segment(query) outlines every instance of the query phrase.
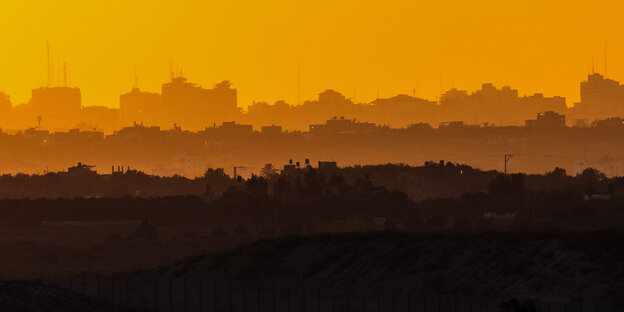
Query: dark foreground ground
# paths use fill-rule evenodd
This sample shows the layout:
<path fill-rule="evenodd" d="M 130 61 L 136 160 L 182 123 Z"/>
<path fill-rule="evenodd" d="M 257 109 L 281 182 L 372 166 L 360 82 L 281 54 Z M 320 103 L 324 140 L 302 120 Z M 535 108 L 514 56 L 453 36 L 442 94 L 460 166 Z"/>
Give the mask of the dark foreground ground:
<path fill-rule="evenodd" d="M 319 235 L 306 237 L 287 237 L 263 240 L 223 253 L 199 256 L 157 269 L 116 275 L 76 276 L 55 280 L 57 285 L 104 300 L 159 311 L 218 311 L 239 312 L 262 311 L 298 312 L 329 311 L 387 311 L 500 311 L 500 301 L 512 298 L 530 298 L 538 302 L 553 302 L 553 307 L 542 305 L 542 311 L 615 311 L 613 307 L 624 307 L 624 232 L 599 232 L 569 233 L 547 232 L 534 233 L 410 234 L 394 232 Z M 24 290 L 27 297 L 54 301 L 56 297 L 82 303 L 86 297 L 72 297 L 56 287 L 52 291 Z M 0 287 L 0 298 L 21 298 L 6 293 L 20 293 L 22 289 Z M 110 311 L 105 306 L 92 310 L 24 310 L 29 311 Z M 490 298 L 495 300 L 482 301 L 464 298 Z"/>
<path fill-rule="evenodd" d="M 250 282 L 272 281 L 295 286 L 315 285 L 337 289 L 350 289 L 359 291 L 417 292 L 503 298 L 510 297 L 529 297 L 539 300 L 587 304 L 624 306 L 624 232 L 566 233 L 511 233 L 457 234 L 407 234 L 391 233 L 378 233 L 323 235 L 311 237 L 291 237 L 259 241 L 226 253 L 203 256 L 171 266 L 161 274 L 220 276 L 227 279 Z"/>
<path fill-rule="evenodd" d="M 141 310 L 127 309 L 116 307 L 104 300 L 100 300 L 81 295 L 58 287 L 44 286 L 35 283 L 19 282 L 5 282 L 0 285 L 0 311 L 13 312 L 108 312 L 137 312 Z"/>

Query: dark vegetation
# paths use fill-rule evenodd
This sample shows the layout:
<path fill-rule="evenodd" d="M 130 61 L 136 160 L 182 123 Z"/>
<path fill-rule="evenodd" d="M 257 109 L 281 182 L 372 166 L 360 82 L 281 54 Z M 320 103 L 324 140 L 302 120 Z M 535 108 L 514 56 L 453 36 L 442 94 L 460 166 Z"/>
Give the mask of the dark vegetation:
<path fill-rule="evenodd" d="M 281 173 L 269 163 L 262 171 L 262 175 L 251 182 L 259 181 L 257 192 L 267 192 L 271 196 L 275 191 L 289 191 L 304 188 L 317 193 L 331 189 L 335 191 L 343 184 L 351 185 L 359 181 L 366 180 L 376 186 L 382 186 L 390 190 L 405 193 L 411 200 L 418 201 L 433 198 L 456 198 L 466 193 L 481 192 L 487 191 L 489 183 L 497 177 L 498 173 L 494 171 L 484 171 L 465 165 L 442 161 L 438 162 L 426 162 L 424 166 L 415 167 L 402 164 L 368 165 L 326 169 L 292 169 Z M 137 170 L 128 170 L 122 173 L 117 172 L 111 175 L 101 175 L 89 170 L 78 170 L 74 172 L 51 172 L 41 175 L 36 174 L 32 175 L 21 174 L 0 176 L 0 199 L 73 198 L 79 197 L 90 198 L 117 197 L 157 197 L 190 195 L 203 196 L 209 199 L 221 196 L 227 189 L 243 182 L 228 176 L 222 168 L 206 170 L 202 176 L 194 179 L 178 176 L 164 177 L 149 175 Z M 621 179 L 614 178 L 608 179 L 601 173 L 591 168 L 576 176 L 569 176 L 564 169 L 557 168 L 543 175 L 523 175 L 524 183 L 530 191 L 559 190 L 583 194 L 591 188 L 607 191 L 606 187 L 621 184 Z"/>
<path fill-rule="evenodd" d="M 476 170 L 467 166 L 440 162 L 417 168 L 399 165 L 353 167 L 333 170 L 301 169 L 286 170 L 280 174 L 267 169 L 262 177 L 231 179 L 220 170 L 211 170 L 201 179 L 170 178 L 193 183 L 202 193 L 159 197 L 145 195 L 144 190 L 133 196 L 18 199 L 0 199 L 0 275 L 5 278 L 33 278 L 129 271 L 157 267 L 200 254 L 224 252 L 241 245 L 246 246 L 233 252 L 194 258 L 158 272 L 169 274 L 195 270 L 207 275 L 224 274 L 226 278 L 254 281 L 274 279 L 301 285 L 317 283 L 329 287 L 422 291 L 427 292 L 505 297 L 525 295 L 572 302 L 598 301 L 616 303 L 624 276 L 622 261 L 624 253 L 619 246 L 624 218 L 621 178 L 610 178 L 591 168 L 573 177 L 558 168 L 544 175 L 504 175 Z M 169 180 L 133 172 L 105 178 L 133 185 L 134 178 L 157 183 Z M 53 187 L 64 189 L 63 179 L 106 179 L 96 175 L 75 177 L 64 175 Z M 25 184 L 46 176 L 24 178 Z M 521 303 L 508 309 L 524 309 Z M 412 190 L 410 196 L 401 189 Z"/>

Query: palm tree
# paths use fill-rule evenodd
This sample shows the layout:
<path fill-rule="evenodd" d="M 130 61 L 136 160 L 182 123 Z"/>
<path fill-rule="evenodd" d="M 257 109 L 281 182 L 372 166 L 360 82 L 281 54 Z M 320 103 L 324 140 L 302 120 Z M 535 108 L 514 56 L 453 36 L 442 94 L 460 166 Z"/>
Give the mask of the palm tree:
<path fill-rule="evenodd" d="M 261 170 L 261 176 L 268 180 L 270 180 L 276 176 L 278 175 L 278 170 L 272 163 L 268 163 L 264 165 L 264 166 Z"/>

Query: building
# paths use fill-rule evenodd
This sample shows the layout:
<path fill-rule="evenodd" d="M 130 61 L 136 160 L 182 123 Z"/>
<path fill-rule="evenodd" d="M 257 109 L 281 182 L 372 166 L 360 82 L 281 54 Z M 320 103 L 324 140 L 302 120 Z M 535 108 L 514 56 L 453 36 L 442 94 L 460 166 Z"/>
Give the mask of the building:
<path fill-rule="evenodd" d="M 354 119 L 347 119 L 343 116 L 339 117 L 334 116 L 324 124 L 313 124 L 309 126 L 309 132 L 315 134 L 326 134 L 349 133 L 374 132 L 379 131 L 386 129 L 390 128 L 386 126 L 377 126 L 376 124 L 367 122 L 358 122 Z"/>
<path fill-rule="evenodd" d="M 79 128 L 86 128 L 90 130 L 94 128 L 113 129 L 118 129 L 120 124 L 120 109 L 111 108 L 104 106 L 86 106 L 82 108 L 79 120 L 80 120 L 82 127 Z"/>
<path fill-rule="evenodd" d="M 72 128 L 79 122 L 81 110 L 81 92 L 79 88 L 69 87 L 44 87 L 32 90 L 32 95 L 30 101 L 26 104 L 27 108 L 28 119 L 34 120 L 39 116 L 47 128 Z"/>
<path fill-rule="evenodd" d="M 135 122 L 161 125 L 164 116 L 161 105 L 161 95 L 157 93 L 144 92 L 137 88 L 133 88 L 130 92 L 120 95 L 119 101 L 122 123 L 126 125 L 135 123 Z"/>
<path fill-rule="evenodd" d="M 566 112 L 567 108 L 564 97 L 546 97 L 540 93 L 529 96 L 519 97 L 517 89 L 513 89 L 507 85 L 499 89 L 490 83 L 483 83 L 481 89 L 471 93 L 453 88 L 442 95 L 440 99 L 440 116 L 442 120 L 461 120 L 468 123 L 477 124 L 488 123 L 498 125 L 520 125 L 540 112 L 549 111 L 554 111 L 562 114 Z"/>
<path fill-rule="evenodd" d="M 282 133 L 282 126 L 272 125 L 270 126 L 262 126 L 261 129 L 261 133 L 265 134 L 266 135 L 278 135 Z"/>
<path fill-rule="evenodd" d="M 188 82 L 186 78 L 181 76 L 172 76 L 171 81 L 162 84 L 161 94 L 155 93 L 143 92 L 134 87 L 130 92 L 120 96 L 120 102 L 121 118 L 125 124 L 140 122 L 159 125 L 176 124 L 186 129 L 198 130 L 212 124 L 219 123 L 225 120 L 239 120 L 242 114 L 237 105 L 237 90 L 232 88 L 230 81 L 224 81 L 214 85 L 213 89 L 205 89 L 195 83 Z"/>
<path fill-rule="evenodd" d="M 69 175 L 76 176 L 93 175 L 97 175 L 97 172 L 92 169 L 96 166 L 92 165 L 88 165 L 80 163 L 79 161 L 76 166 L 69 167 L 68 170 L 67 174 Z"/>
<path fill-rule="evenodd" d="M 571 111 L 575 118 L 580 119 L 587 119 L 592 120 L 613 117 L 624 116 L 624 86 L 617 81 L 605 77 L 597 73 L 589 75 L 587 80 L 580 83 L 580 89 L 581 101 L 575 104 Z"/>
<path fill-rule="evenodd" d="M 534 120 L 525 120 L 525 126 L 528 127 L 552 128 L 562 127 L 566 127 L 566 120 L 565 116 L 552 111 L 547 111 L 542 113 L 537 114 L 537 118 Z"/>
<path fill-rule="evenodd" d="M 162 85 L 162 110 L 166 113 L 169 118 L 170 123 L 176 123 L 186 128 L 196 129 L 200 129 L 208 125 L 226 120 L 235 120 L 240 119 L 241 112 L 237 105 L 237 90 L 231 88 L 231 83 L 228 81 L 224 81 L 215 85 L 213 89 L 205 89 L 194 83 L 190 83 L 183 77 L 173 77 L 171 81 Z"/>

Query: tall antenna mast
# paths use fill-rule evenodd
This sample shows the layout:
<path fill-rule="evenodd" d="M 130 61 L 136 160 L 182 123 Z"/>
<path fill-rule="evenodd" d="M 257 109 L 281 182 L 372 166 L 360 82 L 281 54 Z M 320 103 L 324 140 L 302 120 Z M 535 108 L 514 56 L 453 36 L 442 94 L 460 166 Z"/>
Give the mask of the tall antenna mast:
<path fill-rule="evenodd" d="M 47 55 L 47 86 L 49 87 L 51 84 L 51 79 L 52 81 L 51 74 L 51 67 L 50 50 L 49 43 L 50 42 L 46 41 Z"/>
<path fill-rule="evenodd" d="M 298 69 L 298 81 L 297 100 L 297 104 L 300 105 L 301 105 L 301 69 L 299 64 Z"/>
<path fill-rule="evenodd" d="M 138 79 L 137 74 L 136 67 L 135 65 L 134 72 L 134 88 L 137 89 L 138 89 Z"/>
<path fill-rule="evenodd" d="M 595 72 L 595 64 L 594 57 L 592 57 L 592 68 L 591 73 L 594 74 Z"/>
<path fill-rule="evenodd" d="M 63 86 L 66 87 L 68 86 L 67 81 L 67 71 L 66 64 L 64 61 L 63 66 Z"/>
<path fill-rule="evenodd" d="M 169 72 L 170 80 L 173 80 L 174 76 L 173 65 L 173 58 L 170 57 L 169 60 Z"/>
<path fill-rule="evenodd" d="M 607 44 L 605 40 L 604 58 L 604 74 L 606 80 L 607 74 Z"/>

